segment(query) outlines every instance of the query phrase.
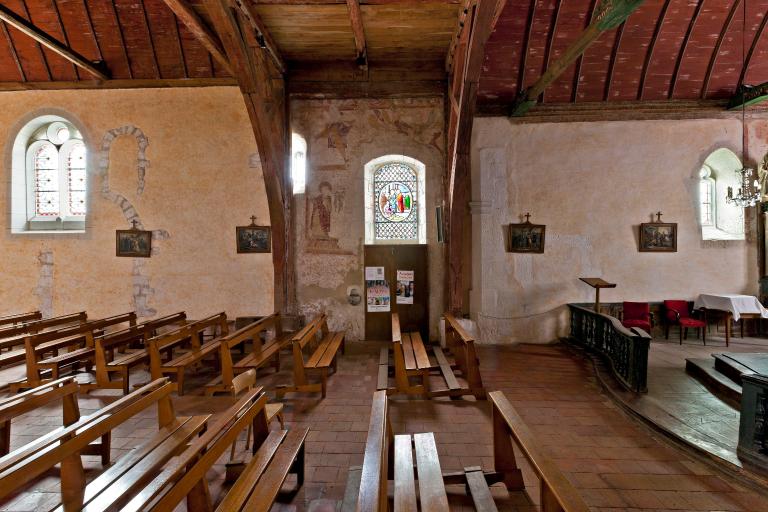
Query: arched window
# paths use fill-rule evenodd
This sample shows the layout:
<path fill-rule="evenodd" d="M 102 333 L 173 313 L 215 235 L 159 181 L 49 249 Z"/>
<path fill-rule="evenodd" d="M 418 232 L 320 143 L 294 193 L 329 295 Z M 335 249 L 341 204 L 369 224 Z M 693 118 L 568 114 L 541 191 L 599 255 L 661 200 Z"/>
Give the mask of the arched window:
<path fill-rule="evenodd" d="M 387 243 L 426 243 L 424 187 L 424 164 L 414 159 L 402 156 L 388 155 L 369 162 L 365 168 L 366 188 L 366 244 Z"/>
<path fill-rule="evenodd" d="M 293 186 L 293 195 L 305 193 L 306 183 L 306 170 L 307 148 L 306 140 L 299 134 L 293 132 L 291 147 L 292 156 L 291 165 L 291 175 Z"/>
<path fill-rule="evenodd" d="M 37 118 L 26 124 L 19 132 L 14 142 L 12 157 L 12 232 L 84 230 L 87 211 L 87 150 L 81 134 L 72 123 L 58 116 L 49 115 Z"/>
<path fill-rule="evenodd" d="M 745 240 L 744 219 L 744 209 L 735 205 L 727 203 L 726 199 L 728 186 L 739 189 L 741 178 L 738 172 L 743 166 L 740 160 L 730 149 L 722 148 L 713 152 L 708 156 L 699 172 L 698 193 L 699 215 L 703 240 Z"/>

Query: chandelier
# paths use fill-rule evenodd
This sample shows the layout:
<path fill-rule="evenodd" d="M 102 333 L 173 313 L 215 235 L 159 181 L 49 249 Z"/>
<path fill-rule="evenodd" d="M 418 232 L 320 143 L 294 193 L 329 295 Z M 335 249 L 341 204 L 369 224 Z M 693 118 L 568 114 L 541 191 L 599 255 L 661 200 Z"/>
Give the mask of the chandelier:
<path fill-rule="evenodd" d="M 755 206 L 760 200 L 760 189 L 759 182 L 756 178 L 754 169 L 744 167 L 736 172 L 740 173 L 741 185 L 736 195 L 733 194 L 733 187 L 728 186 L 727 193 L 726 202 L 742 208 Z"/>

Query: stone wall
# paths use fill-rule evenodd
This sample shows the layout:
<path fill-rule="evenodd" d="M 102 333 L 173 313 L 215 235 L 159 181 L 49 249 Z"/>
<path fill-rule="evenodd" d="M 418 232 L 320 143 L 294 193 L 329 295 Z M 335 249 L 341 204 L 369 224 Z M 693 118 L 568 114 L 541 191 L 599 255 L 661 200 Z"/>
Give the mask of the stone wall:
<path fill-rule="evenodd" d="M 10 234 L 10 214 L 0 217 L 4 234 L 0 250 L 4 278 L 0 283 L 0 311 L 6 314 L 40 308 L 47 316 L 85 310 L 94 318 L 134 310 L 143 318 L 184 310 L 193 318 L 222 311 L 231 316 L 269 313 L 273 308 L 273 284 L 271 254 L 236 254 L 235 225 L 248 225 L 253 214 L 261 224 L 269 224 L 268 210 L 255 142 L 240 91 L 233 87 L 215 88 L 12 92 L 0 93 L 0 142 L 4 156 L 3 170 L 8 186 L 0 189 L 0 207 L 10 213 L 11 146 L 19 128 L 38 115 L 52 113 L 71 119 L 82 131 L 88 148 L 88 190 L 89 212 L 85 234 Z M 134 219 L 140 228 L 153 231 L 153 251 L 150 259 L 115 257 L 115 229 L 128 229 Z"/>
<path fill-rule="evenodd" d="M 741 121 L 727 119 L 569 123 L 513 124 L 505 118 L 482 118 L 475 121 L 472 162 L 473 268 L 471 299 L 472 318 L 478 323 L 483 343 L 550 342 L 568 331 L 565 303 L 594 301 L 594 291 L 579 281 L 578 277 L 601 277 L 619 286 L 601 293 L 605 301 L 657 301 L 674 298 L 693 299 L 701 292 L 757 293 L 758 271 L 753 222 L 747 226 L 747 241 L 702 241 L 698 217 L 698 172 L 709 153 L 723 146 L 741 155 Z M 665 221 L 678 223 L 678 253 L 639 253 L 639 223 L 651 221 L 652 214 L 660 210 Z M 545 254 L 513 254 L 505 251 L 506 225 L 519 222 L 526 211 L 532 214 L 531 222 L 546 225 Z M 752 165 L 761 160 L 768 142 L 766 121 L 755 121 L 750 125 Z"/>
<path fill-rule="evenodd" d="M 306 192 L 295 196 L 297 248 L 297 295 L 302 314 L 312 315 L 322 311 L 328 313 L 332 328 L 347 328 L 349 340 L 364 337 L 364 303 L 354 306 L 347 303 L 348 287 L 355 286 L 364 296 L 363 279 L 363 251 L 365 235 L 364 165 L 377 157 L 391 154 L 408 156 L 426 164 L 426 213 L 430 293 L 429 302 L 431 334 L 436 338 L 438 321 L 443 305 L 443 289 L 444 247 L 438 243 L 434 215 L 435 207 L 441 203 L 445 152 L 444 143 L 443 100 L 434 99 L 369 100 L 298 100 L 291 103 L 291 123 L 293 131 L 303 136 L 308 144 L 307 179 Z M 318 186 L 324 182 L 330 183 L 333 207 L 330 236 L 339 242 L 334 246 L 313 244 L 307 231 L 307 201 L 319 194 Z"/>

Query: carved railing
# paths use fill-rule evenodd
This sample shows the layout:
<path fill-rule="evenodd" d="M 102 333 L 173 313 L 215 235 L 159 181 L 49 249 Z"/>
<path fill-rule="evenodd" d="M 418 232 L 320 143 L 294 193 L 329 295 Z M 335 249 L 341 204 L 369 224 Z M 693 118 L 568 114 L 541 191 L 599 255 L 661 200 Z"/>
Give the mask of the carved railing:
<path fill-rule="evenodd" d="M 647 377 L 648 355 L 650 346 L 651 336 L 641 329 L 636 328 L 630 329 L 625 328 L 617 318 L 598 313 L 590 309 L 574 304 L 569 304 L 571 326 L 570 337 L 571 341 L 587 350 L 598 353 L 606 359 L 614 375 L 625 388 L 636 393 L 642 393 L 647 392 Z"/>
<path fill-rule="evenodd" d="M 742 397 L 738 445 L 737 452 L 739 457 L 763 468 L 768 468 L 768 377 L 760 374 L 743 374 L 742 379 Z"/>

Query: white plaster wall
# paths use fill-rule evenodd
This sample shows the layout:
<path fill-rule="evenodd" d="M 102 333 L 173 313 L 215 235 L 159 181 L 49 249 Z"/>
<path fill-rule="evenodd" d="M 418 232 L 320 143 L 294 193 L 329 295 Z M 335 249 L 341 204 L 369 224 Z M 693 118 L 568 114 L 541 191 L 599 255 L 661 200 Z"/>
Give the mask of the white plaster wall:
<path fill-rule="evenodd" d="M 504 118 L 479 118 L 474 122 L 472 159 L 473 269 L 470 312 L 480 328 L 483 343 L 548 342 L 568 333 L 567 302 L 593 302 L 595 292 L 577 278 L 600 277 L 618 284 L 617 289 L 601 291 L 602 301 L 657 301 L 669 298 L 693 299 L 701 292 L 757 293 L 757 251 L 754 243 L 749 241 L 703 242 L 698 222 L 697 195 L 698 172 L 704 160 L 715 148 L 726 147 L 741 155 L 741 126 L 738 120 L 694 120 L 513 124 Z M 530 211 L 533 222 L 547 225 L 545 253 L 534 255 L 514 254 L 505 252 L 505 228 L 509 223 L 521 221 L 520 215 Z M 639 253 L 638 224 L 651 221 L 651 214 L 661 209 L 665 221 L 678 223 L 678 253 Z M 751 154 L 760 155 L 765 152 L 765 137 L 752 136 Z M 765 121 L 756 121 L 752 133 L 765 133 Z"/>

